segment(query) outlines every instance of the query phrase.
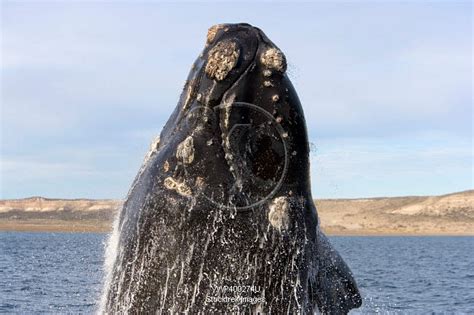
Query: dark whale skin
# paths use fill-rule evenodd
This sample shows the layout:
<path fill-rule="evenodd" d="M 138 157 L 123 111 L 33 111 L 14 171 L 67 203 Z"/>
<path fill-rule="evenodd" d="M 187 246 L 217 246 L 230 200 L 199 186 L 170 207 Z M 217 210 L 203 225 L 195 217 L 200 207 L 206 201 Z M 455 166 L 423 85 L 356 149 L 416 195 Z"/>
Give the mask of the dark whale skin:
<path fill-rule="evenodd" d="M 160 134 L 160 140 L 154 143 L 130 190 L 116 223 L 117 242 L 111 245 L 114 257 L 104 289 L 101 313 L 187 313 L 191 314 L 234 313 L 312 313 L 343 314 L 361 305 L 361 298 L 350 270 L 320 231 L 316 209 L 312 200 L 309 173 L 309 146 L 303 110 L 295 90 L 286 74 L 286 61 L 284 55 L 259 29 L 247 24 L 220 24 L 209 29 L 206 46 L 193 65 L 177 106 Z"/>

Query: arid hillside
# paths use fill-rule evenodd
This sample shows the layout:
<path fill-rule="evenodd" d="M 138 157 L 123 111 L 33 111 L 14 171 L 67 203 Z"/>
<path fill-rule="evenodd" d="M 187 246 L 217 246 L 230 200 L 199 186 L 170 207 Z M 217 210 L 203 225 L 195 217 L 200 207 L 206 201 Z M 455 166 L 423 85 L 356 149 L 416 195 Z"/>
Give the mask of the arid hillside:
<path fill-rule="evenodd" d="M 27 212 L 49 212 L 54 211 L 61 212 L 85 212 L 89 213 L 101 211 L 115 211 L 121 202 L 116 200 L 105 200 L 77 199 L 51 199 L 40 197 L 31 197 L 31 198 L 8 200 L 0 200 L 0 213 L 8 212 L 17 210 Z"/>
<path fill-rule="evenodd" d="M 0 230 L 41 231 L 60 231 L 83 232 L 90 231 L 105 232 L 109 231 L 114 215 L 121 204 L 121 201 L 113 200 L 68 199 L 51 199 L 39 197 L 11 200 L 0 200 Z"/>
<path fill-rule="evenodd" d="M 328 234 L 337 235 L 474 235 L 474 190 L 439 196 L 354 199 L 331 199 L 315 200 L 317 207 L 322 227 Z M 114 215 L 121 205 L 121 201 L 115 200 L 98 200 L 78 199 L 70 200 L 33 197 L 24 199 L 12 200 L 0 200 L 0 230 L 84 232 L 88 231 L 103 232 L 109 232 Z"/>
<path fill-rule="evenodd" d="M 474 190 L 439 196 L 419 197 L 405 197 L 358 199 L 315 200 L 323 229 L 329 234 L 349 234 L 376 235 L 380 234 L 409 235 L 474 235 Z"/>

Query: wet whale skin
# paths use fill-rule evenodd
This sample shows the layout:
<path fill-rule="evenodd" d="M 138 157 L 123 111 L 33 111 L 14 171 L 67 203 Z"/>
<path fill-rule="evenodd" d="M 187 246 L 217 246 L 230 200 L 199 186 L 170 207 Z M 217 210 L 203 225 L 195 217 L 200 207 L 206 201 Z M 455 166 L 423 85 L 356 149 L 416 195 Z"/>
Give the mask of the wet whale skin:
<path fill-rule="evenodd" d="M 309 144 L 303 110 L 295 90 L 286 74 L 286 58 L 280 49 L 259 29 L 247 24 L 221 24 L 210 28 L 204 50 L 193 64 L 177 106 L 162 131 L 158 140 L 154 142 L 130 190 L 122 209 L 117 218 L 113 238 L 108 247 L 112 258 L 104 290 L 101 311 L 107 313 L 257 313 L 312 313 L 343 314 L 361 305 L 361 298 L 350 270 L 320 230 L 316 209 L 312 200 L 309 173 Z"/>

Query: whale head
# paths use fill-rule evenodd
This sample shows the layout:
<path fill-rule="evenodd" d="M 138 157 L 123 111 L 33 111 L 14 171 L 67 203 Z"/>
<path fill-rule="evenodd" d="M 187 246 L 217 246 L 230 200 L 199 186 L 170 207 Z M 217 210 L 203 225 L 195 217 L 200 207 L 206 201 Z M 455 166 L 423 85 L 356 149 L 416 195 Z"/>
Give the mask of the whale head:
<path fill-rule="evenodd" d="M 165 146 L 173 139 L 179 138 L 180 143 L 174 143 L 176 147 L 186 142 L 188 147 L 192 147 L 193 163 L 182 163 L 179 158 L 168 160 L 169 170 L 175 170 L 173 181 L 180 182 L 179 176 L 187 173 L 186 179 L 194 178 L 195 182 L 188 184 L 190 195 L 198 193 L 219 206 L 241 209 L 250 209 L 263 204 L 277 194 L 291 194 L 297 191 L 305 191 L 307 198 L 311 199 L 309 173 L 309 147 L 303 110 L 297 95 L 286 73 L 287 64 L 285 55 L 261 30 L 248 24 L 218 24 L 209 29 L 204 49 L 193 64 L 177 106 L 162 132 L 160 146 Z M 169 187 L 176 187 L 169 178 Z M 192 187 L 200 192 L 191 192 Z"/>

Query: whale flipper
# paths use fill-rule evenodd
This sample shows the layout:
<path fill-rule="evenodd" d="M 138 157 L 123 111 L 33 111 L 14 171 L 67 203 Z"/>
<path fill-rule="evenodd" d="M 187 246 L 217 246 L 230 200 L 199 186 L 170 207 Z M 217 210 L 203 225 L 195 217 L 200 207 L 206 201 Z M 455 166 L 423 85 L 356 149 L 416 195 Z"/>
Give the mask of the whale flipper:
<path fill-rule="evenodd" d="M 360 307 L 362 304 L 362 300 L 351 271 L 339 254 L 332 246 L 327 238 L 322 232 L 318 230 L 318 256 L 319 266 L 318 273 L 315 279 L 313 291 L 313 296 L 318 308 L 322 314 L 347 314 L 351 309 Z"/>

